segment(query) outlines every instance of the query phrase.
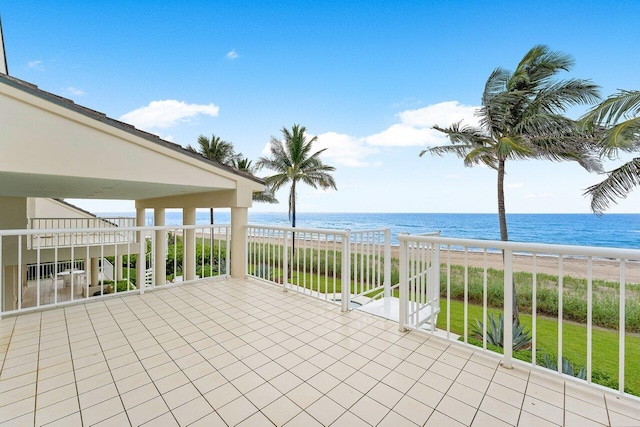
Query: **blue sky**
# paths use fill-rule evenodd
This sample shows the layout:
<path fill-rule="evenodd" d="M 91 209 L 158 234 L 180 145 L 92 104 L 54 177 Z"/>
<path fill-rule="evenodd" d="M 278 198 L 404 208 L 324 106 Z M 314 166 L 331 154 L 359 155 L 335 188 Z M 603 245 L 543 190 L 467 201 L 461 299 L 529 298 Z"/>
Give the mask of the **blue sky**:
<path fill-rule="evenodd" d="M 298 122 L 319 138 L 318 148 L 328 147 L 324 161 L 335 166 L 338 192 L 300 189 L 298 211 L 316 212 L 496 212 L 496 172 L 486 168 L 465 168 L 458 158 L 417 157 L 423 148 L 447 142 L 430 127 L 436 124 L 446 126 L 461 119 L 471 123 L 488 75 L 498 66 L 512 70 L 530 47 L 541 43 L 574 56 L 575 68 L 562 76 L 592 79 L 606 96 L 619 89 L 639 89 L 640 56 L 636 55 L 640 1 L 601 2 L 587 1 L 512 2 L 448 1 L 347 2 L 125 1 L 95 2 L 21 0 L 0 5 L 10 74 L 180 144 L 194 144 L 199 134 L 217 134 L 253 160 L 262 155 L 271 136 L 280 136 L 280 129 Z M 506 202 L 507 212 L 589 212 L 589 201 L 582 195 L 584 188 L 602 179 L 573 164 L 531 161 L 507 163 Z M 95 212 L 133 211 L 133 202 L 72 201 Z M 639 212 L 640 190 L 610 210 L 614 212 Z M 281 205 L 255 205 L 255 211 L 287 211 L 285 193 Z M 576 118 L 585 110 L 575 108 L 569 114 Z"/>

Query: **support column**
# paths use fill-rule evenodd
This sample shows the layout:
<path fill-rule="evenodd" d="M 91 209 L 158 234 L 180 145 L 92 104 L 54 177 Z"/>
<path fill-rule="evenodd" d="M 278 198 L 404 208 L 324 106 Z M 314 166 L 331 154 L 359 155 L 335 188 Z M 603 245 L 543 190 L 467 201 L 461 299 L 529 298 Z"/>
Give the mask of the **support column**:
<path fill-rule="evenodd" d="M 154 274 L 154 286 L 166 285 L 166 230 L 155 230 L 155 250 L 153 262 Z M 154 208 L 154 226 L 165 226 L 165 208 Z"/>
<path fill-rule="evenodd" d="M 95 286 L 99 285 L 99 259 L 97 258 L 91 258 L 90 263 L 91 276 L 91 280 L 90 284 L 91 286 Z"/>
<path fill-rule="evenodd" d="M 144 250 L 146 249 L 146 243 L 139 243 L 144 241 L 145 237 L 143 232 L 139 231 L 136 234 L 136 240 L 138 243 L 138 248 L 134 250 L 137 254 L 136 271 L 136 286 L 140 289 L 144 289 L 146 263 Z M 142 227 L 146 225 L 146 210 L 137 208 L 136 211 L 136 227 Z"/>
<path fill-rule="evenodd" d="M 245 227 L 248 223 L 248 208 L 244 207 L 231 207 L 231 252 L 227 247 L 227 256 L 231 255 L 231 276 L 234 278 L 245 278 L 247 261 L 246 254 L 246 234 Z"/>
<path fill-rule="evenodd" d="M 126 277 L 125 276 L 123 272 L 124 268 L 123 269 L 124 257 L 123 255 L 118 255 L 116 258 L 116 278 L 118 281 L 122 280 Z"/>
<path fill-rule="evenodd" d="M 193 228 L 188 230 L 184 230 L 183 251 L 183 281 L 195 280 L 195 273 L 196 263 L 195 256 L 196 250 L 195 231 Z M 183 208 L 183 225 L 195 225 L 196 221 L 196 208 Z"/>

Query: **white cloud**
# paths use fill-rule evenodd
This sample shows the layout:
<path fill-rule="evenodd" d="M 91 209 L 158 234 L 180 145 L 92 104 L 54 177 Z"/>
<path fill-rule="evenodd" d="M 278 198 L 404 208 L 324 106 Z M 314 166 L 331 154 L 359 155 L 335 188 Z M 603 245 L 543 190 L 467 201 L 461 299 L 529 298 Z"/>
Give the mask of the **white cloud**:
<path fill-rule="evenodd" d="M 40 70 L 43 70 L 44 68 L 41 60 L 36 60 L 32 61 L 29 61 L 27 64 L 28 68 Z"/>
<path fill-rule="evenodd" d="M 518 189 L 523 187 L 524 185 L 524 183 L 511 183 L 513 184 L 508 184 L 506 187 L 509 189 Z"/>
<path fill-rule="evenodd" d="M 320 155 L 329 165 L 340 165 L 350 167 L 365 167 L 378 166 L 379 162 L 373 163 L 362 160 L 365 158 L 377 154 L 380 150 L 377 148 L 368 146 L 362 138 L 355 138 L 345 134 L 341 134 L 334 132 L 328 132 L 317 136 L 317 140 L 313 146 L 313 152 L 323 149 L 328 149 Z M 263 156 L 269 157 L 271 153 L 270 147 L 270 143 L 266 143 L 261 152 Z M 306 133 L 307 140 L 313 138 L 313 135 Z"/>
<path fill-rule="evenodd" d="M 67 91 L 73 95 L 78 96 L 84 95 L 87 94 L 83 91 L 74 87 L 69 86 L 68 88 L 67 86 Z"/>
<path fill-rule="evenodd" d="M 462 105 L 457 101 L 447 101 L 436 104 L 429 105 L 419 109 L 411 110 L 407 110 L 397 114 L 403 124 L 420 128 L 430 128 L 437 124 L 441 127 L 446 127 L 451 124 L 462 120 L 464 124 L 478 126 L 478 119 L 475 115 L 478 108 L 477 106 L 470 106 Z"/>
<path fill-rule="evenodd" d="M 434 124 L 445 127 L 462 120 L 464 124 L 478 126 L 478 120 L 475 114 L 478 107 L 462 105 L 456 101 L 447 101 L 417 109 L 400 112 L 395 116 L 400 119 L 400 123 L 395 124 L 383 131 L 365 138 L 367 144 L 375 146 L 416 146 L 445 144 L 447 140 L 445 135 L 433 129 Z"/>
<path fill-rule="evenodd" d="M 226 58 L 231 60 L 235 60 L 235 59 L 239 58 L 240 55 L 236 52 L 235 48 L 234 48 L 226 54 Z"/>
<path fill-rule="evenodd" d="M 183 101 L 171 100 L 151 101 L 148 106 L 142 107 L 129 112 L 121 116 L 120 120 L 131 124 L 142 129 L 163 128 L 167 128 L 175 126 L 190 119 L 200 114 L 215 117 L 219 114 L 219 107 L 212 103 L 208 104 L 189 104 Z"/>
<path fill-rule="evenodd" d="M 362 159 L 378 153 L 379 149 L 367 145 L 363 139 L 355 138 L 345 134 L 340 134 L 333 132 L 328 132 L 317 136 L 319 137 L 313 148 L 327 149 L 321 156 L 327 159 L 329 164 L 341 165 L 351 167 L 367 167 L 374 165 Z"/>

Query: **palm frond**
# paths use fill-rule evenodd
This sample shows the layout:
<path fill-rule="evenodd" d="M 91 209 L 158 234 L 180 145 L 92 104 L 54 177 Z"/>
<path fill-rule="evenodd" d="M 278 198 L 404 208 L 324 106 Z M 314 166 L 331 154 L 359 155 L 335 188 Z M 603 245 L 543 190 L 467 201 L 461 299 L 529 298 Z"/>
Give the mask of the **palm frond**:
<path fill-rule="evenodd" d="M 588 187 L 583 195 L 591 196 L 591 209 L 597 214 L 601 214 L 613 203 L 617 203 L 617 199 L 623 199 L 636 187 L 640 186 L 640 157 L 633 159 L 616 169 L 609 172 L 608 177 L 598 184 Z"/>

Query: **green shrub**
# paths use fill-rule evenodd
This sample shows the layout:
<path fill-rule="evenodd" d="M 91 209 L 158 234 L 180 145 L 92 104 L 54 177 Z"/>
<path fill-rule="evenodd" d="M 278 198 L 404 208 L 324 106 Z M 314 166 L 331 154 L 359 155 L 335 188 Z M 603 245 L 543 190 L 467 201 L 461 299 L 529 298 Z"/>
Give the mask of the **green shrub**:
<path fill-rule="evenodd" d="M 493 313 L 487 314 L 487 324 L 486 339 L 488 344 L 499 347 L 504 348 L 504 317 L 499 313 L 497 321 Z M 521 325 L 514 321 L 512 327 L 512 349 L 515 351 L 530 349 L 532 338 L 527 330 Z M 483 322 L 475 318 L 475 324 L 472 325 L 472 336 L 482 342 L 483 336 Z"/>

